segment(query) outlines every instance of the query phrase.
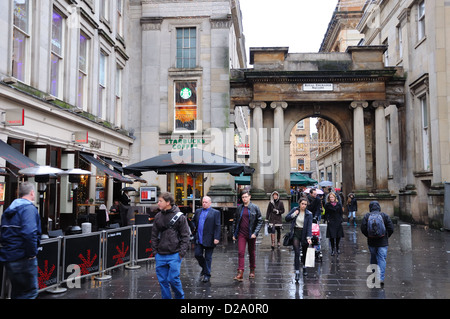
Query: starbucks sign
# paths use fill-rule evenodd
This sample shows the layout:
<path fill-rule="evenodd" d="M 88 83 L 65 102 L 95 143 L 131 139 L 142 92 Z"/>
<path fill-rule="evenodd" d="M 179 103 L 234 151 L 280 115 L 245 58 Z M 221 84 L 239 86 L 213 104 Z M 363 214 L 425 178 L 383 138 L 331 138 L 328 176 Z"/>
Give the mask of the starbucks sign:
<path fill-rule="evenodd" d="M 192 95 L 192 93 L 191 89 L 190 89 L 186 87 L 185 87 L 181 89 L 180 94 L 181 98 L 185 99 L 189 99 Z"/>

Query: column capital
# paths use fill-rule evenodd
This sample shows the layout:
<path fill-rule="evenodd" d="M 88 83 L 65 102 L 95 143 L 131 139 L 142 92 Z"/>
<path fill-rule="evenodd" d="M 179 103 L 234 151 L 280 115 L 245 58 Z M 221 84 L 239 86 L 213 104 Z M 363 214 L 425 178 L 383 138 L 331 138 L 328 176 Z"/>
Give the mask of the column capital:
<path fill-rule="evenodd" d="M 257 107 L 260 107 L 261 109 L 265 109 L 267 105 L 265 102 L 253 102 L 249 103 L 249 108 L 254 109 Z"/>
<path fill-rule="evenodd" d="M 374 101 L 372 104 L 373 107 L 376 108 L 381 107 L 385 108 L 389 106 L 391 104 L 388 101 L 384 100 L 380 100 L 378 101 Z"/>
<path fill-rule="evenodd" d="M 352 102 L 351 102 L 350 106 L 351 108 L 356 109 L 357 107 L 361 107 L 366 108 L 370 105 L 369 104 L 367 101 L 354 101 Z"/>
<path fill-rule="evenodd" d="M 280 108 L 286 109 L 288 105 L 287 102 L 279 101 L 275 101 L 277 102 L 272 102 L 270 105 L 270 106 L 272 109 L 276 109 L 278 107 L 282 107 Z"/>

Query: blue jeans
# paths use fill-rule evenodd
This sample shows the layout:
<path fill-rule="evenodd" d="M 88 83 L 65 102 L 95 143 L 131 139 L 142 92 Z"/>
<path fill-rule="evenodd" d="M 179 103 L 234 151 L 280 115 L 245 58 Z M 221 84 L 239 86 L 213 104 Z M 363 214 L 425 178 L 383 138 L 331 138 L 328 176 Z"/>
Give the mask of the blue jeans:
<path fill-rule="evenodd" d="M 160 285 L 162 297 L 164 299 L 172 299 L 171 288 L 174 293 L 175 299 L 184 299 L 184 293 L 181 282 L 180 277 L 180 269 L 182 260 L 178 252 L 173 254 L 165 255 L 156 254 L 155 258 L 156 272 L 157 277 Z"/>
<path fill-rule="evenodd" d="M 370 264 L 377 264 L 379 267 L 380 275 L 379 273 L 380 279 L 379 277 L 380 281 L 384 281 L 385 277 L 386 261 L 387 256 L 388 246 L 378 247 L 369 246 L 369 250 L 371 254 Z"/>
<path fill-rule="evenodd" d="M 27 258 L 16 261 L 10 262 L 5 262 L 5 266 L 7 275 L 11 283 L 12 288 L 11 295 L 11 299 L 35 299 L 38 294 L 38 269 L 37 258 L 30 259 Z"/>

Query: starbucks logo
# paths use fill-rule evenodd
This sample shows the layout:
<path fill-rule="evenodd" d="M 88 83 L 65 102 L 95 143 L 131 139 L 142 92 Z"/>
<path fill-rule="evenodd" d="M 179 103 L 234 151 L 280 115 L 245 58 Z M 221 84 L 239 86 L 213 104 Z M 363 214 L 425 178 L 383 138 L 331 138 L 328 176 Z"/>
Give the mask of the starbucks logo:
<path fill-rule="evenodd" d="M 192 95 L 192 93 L 191 89 L 187 88 L 183 88 L 180 92 L 180 94 L 181 98 L 185 99 L 189 99 Z"/>

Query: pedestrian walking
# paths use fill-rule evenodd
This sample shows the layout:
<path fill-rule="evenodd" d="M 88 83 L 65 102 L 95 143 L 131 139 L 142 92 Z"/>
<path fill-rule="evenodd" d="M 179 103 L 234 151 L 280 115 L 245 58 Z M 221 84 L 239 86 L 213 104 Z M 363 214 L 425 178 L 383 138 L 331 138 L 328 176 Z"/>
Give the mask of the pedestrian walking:
<path fill-rule="evenodd" d="M 192 220 L 195 226 L 195 234 L 194 238 L 195 244 L 195 256 L 202 270 L 200 275 L 203 282 L 209 282 L 211 275 L 211 268 L 213 251 L 216 245 L 219 243 L 221 235 L 221 216 L 219 211 L 211 207 L 211 198 L 207 196 L 202 198 L 202 208 L 197 209 Z"/>
<path fill-rule="evenodd" d="M 371 254 L 370 263 L 378 265 L 378 272 L 380 285 L 384 286 L 387 253 L 388 251 L 388 238 L 394 233 L 394 226 L 389 216 L 383 212 L 381 212 L 381 207 L 377 201 L 372 201 L 369 205 L 369 212 L 364 217 L 361 224 L 361 232 L 367 237 L 367 241 L 370 253 Z"/>
<path fill-rule="evenodd" d="M 256 245 L 256 239 L 264 223 L 259 207 L 251 202 L 251 197 L 248 191 L 244 190 L 241 195 L 241 197 L 243 204 L 237 208 L 235 217 L 233 221 L 233 241 L 238 241 L 238 269 L 237 274 L 234 278 L 234 280 L 242 281 L 243 277 L 245 261 L 245 255 L 246 245 L 248 248 L 250 270 L 249 279 L 255 279 L 255 271 L 256 265 L 255 261 L 256 257 L 255 253 Z"/>
<path fill-rule="evenodd" d="M 171 288 L 176 299 L 184 299 L 184 293 L 180 279 L 180 269 L 181 263 L 187 251 L 190 240 L 190 233 L 188 224 L 186 218 L 175 204 L 174 197 L 169 193 L 161 193 L 157 204 L 160 211 L 156 214 L 153 225 L 151 237 L 152 248 L 155 253 L 155 265 L 156 273 L 160 286 L 163 299 L 172 299 Z"/>
<path fill-rule="evenodd" d="M 41 226 L 40 217 L 37 209 L 34 205 L 35 197 L 35 190 L 33 184 L 25 182 L 19 185 L 19 198 L 14 200 L 8 208 L 4 212 L 1 219 L 1 229 L 0 242 L 1 246 L 0 255 L 0 261 L 4 263 L 7 275 L 11 283 L 11 299 L 35 299 L 38 294 L 38 268 L 37 261 L 38 247 L 40 243 L 41 231 Z"/>
<path fill-rule="evenodd" d="M 340 247 L 339 249 L 340 240 L 344 235 L 342 224 L 343 220 L 342 216 L 343 212 L 342 205 L 338 201 L 337 196 L 334 192 L 330 192 L 327 199 L 327 203 L 325 205 L 325 213 L 324 218 L 327 223 L 327 230 L 326 237 L 330 239 L 331 249 L 331 255 L 340 254 Z"/>
<path fill-rule="evenodd" d="M 350 218 L 352 218 L 352 222 L 355 227 L 357 226 L 356 220 L 357 202 L 356 197 L 355 199 L 355 194 L 351 193 L 348 196 L 347 200 L 348 216 L 348 220 L 347 225 L 350 225 Z"/>
<path fill-rule="evenodd" d="M 303 267 L 303 275 L 306 277 L 307 273 L 305 265 L 306 254 L 308 246 L 312 244 L 311 238 L 312 236 L 312 224 L 313 216 L 311 212 L 307 209 L 308 200 L 305 198 L 301 198 L 299 202 L 299 207 L 294 207 L 288 214 L 285 218 L 286 222 L 291 222 L 291 232 L 293 232 L 293 239 L 294 257 L 295 279 L 298 283 L 300 276 L 300 247 L 302 250 L 302 255 L 301 260 Z"/>
<path fill-rule="evenodd" d="M 271 247 L 273 251 L 275 247 L 275 234 L 277 239 L 277 247 L 280 248 L 281 246 L 281 242 L 282 216 L 285 212 L 284 203 L 280 200 L 278 191 L 274 191 L 270 197 L 270 201 L 267 208 L 266 216 L 266 220 L 268 224 L 268 232 L 271 237 Z"/>
<path fill-rule="evenodd" d="M 317 191 L 314 187 L 310 189 L 310 194 L 307 195 L 308 204 L 307 209 L 312 213 L 314 218 L 318 221 L 320 220 L 321 216 L 322 209 L 321 200 L 317 195 Z"/>

